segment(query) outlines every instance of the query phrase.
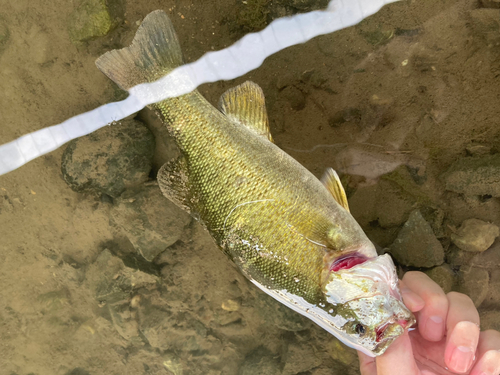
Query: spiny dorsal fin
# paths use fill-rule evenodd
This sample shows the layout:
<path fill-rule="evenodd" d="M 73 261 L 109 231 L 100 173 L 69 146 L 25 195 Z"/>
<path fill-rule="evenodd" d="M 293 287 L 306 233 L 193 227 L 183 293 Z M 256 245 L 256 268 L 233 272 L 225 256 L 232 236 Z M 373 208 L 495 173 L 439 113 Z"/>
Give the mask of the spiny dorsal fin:
<path fill-rule="evenodd" d="M 158 9 L 148 14 L 140 25 L 130 46 L 122 49 L 109 51 L 98 58 L 95 63 L 99 69 L 123 89 L 126 90 L 140 83 L 155 81 L 173 69 L 183 64 L 183 60 L 179 42 L 172 24 L 166 13 Z"/>
<path fill-rule="evenodd" d="M 269 123 L 265 103 L 265 98 L 262 90 L 255 82 L 247 81 L 244 83 L 228 90 L 222 95 L 219 101 L 219 109 L 232 121 L 241 124 L 249 128 L 258 134 L 273 142 L 269 127 Z"/>
<path fill-rule="evenodd" d="M 328 168 L 325 172 L 321 180 L 321 181 L 337 202 L 349 212 L 349 210 L 347 198 L 339 177 L 335 170 Z"/>

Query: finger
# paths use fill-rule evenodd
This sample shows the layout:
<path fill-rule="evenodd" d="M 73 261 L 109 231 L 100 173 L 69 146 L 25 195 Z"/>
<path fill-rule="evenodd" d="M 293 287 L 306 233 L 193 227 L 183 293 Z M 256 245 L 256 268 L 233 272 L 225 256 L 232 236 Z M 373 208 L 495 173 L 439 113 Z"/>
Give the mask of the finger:
<path fill-rule="evenodd" d="M 367 355 L 359 351 L 358 350 L 358 354 L 360 366 L 360 371 L 361 375 L 377 375 L 377 372 L 375 358 Z"/>
<path fill-rule="evenodd" d="M 416 312 L 421 310 L 425 305 L 424 300 L 417 294 L 411 291 L 408 287 L 404 282 L 405 281 L 400 280 L 399 285 L 402 297 L 404 303 L 411 312 Z"/>
<path fill-rule="evenodd" d="M 408 375 L 418 375 L 419 371 L 414 358 L 411 342 L 407 330 L 403 335 L 397 338 L 389 347 L 383 355 L 377 357 L 376 362 L 377 374 L 384 375 L 399 375 L 403 374 Z"/>
<path fill-rule="evenodd" d="M 447 295 L 449 307 L 446 324 L 447 330 L 447 343 L 445 353 L 445 362 L 449 369 L 458 373 L 463 373 L 469 370 L 473 362 L 479 339 L 479 315 L 471 299 L 467 296 L 463 294 L 455 292 L 451 292 Z"/>
<path fill-rule="evenodd" d="M 500 332 L 492 330 L 488 330 L 480 333 L 479 343 L 477 353 L 478 360 L 475 364 L 470 374 L 471 375 L 495 375 L 500 374 Z"/>
<path fill-rule="evenodd" d="M 445 322 L 448 310 L 448 300 L 441 287 L 432 280 L 424 273 L 416 271 L 410 271 L 405 274 L 403 278 L 403 282 L 411 291 L 419 296 L 425 303 L 424 307 L 419 311 L 417 320 L 419 331 L 424 338 L 430 341 L 439 341 L 443 338 L 445 329 Z"/>

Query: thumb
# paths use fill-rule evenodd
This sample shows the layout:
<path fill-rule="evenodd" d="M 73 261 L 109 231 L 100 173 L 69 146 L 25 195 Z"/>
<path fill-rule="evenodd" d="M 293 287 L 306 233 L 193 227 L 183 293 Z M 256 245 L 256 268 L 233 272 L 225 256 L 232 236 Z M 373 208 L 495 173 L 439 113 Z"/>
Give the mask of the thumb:
<path fill-rule="evenodd" d="M 408 375 L 420 375 L 420 372 L 415 361 L 411 343 L 407 330 L 405 333 L 393 342 L 383 355 L 376 358 L 376 373 L 372 373 L 375 375 L 399 375 L 403 374 Z M 367 375 L 371 375 L 373 374 L 367 371 Z"/>

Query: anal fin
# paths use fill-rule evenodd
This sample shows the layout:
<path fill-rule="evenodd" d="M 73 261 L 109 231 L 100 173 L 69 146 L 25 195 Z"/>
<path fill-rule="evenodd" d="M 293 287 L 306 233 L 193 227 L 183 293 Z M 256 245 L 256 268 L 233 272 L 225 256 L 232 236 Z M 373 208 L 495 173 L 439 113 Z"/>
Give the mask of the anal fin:
<path fill-rule="evenodd" d="M 350 212 L 346 195 L 343 187 L 339 177 L 335 170 L 328 168 L 325 172 L 321 180 L 324 185 L 338 203 L 349 212 Z"/>
<path fill-rule="evenodd" d="M 269 127 L 269 122 L 267 112 L 265 105 L 265 98 L 262 89 L 255 82 L 247 81 L 244 83 L 228 90 L 222 95 L 219 101 L 219 108 L 231 121 L 245 126 L 261 136 L 273 142 Z"/>

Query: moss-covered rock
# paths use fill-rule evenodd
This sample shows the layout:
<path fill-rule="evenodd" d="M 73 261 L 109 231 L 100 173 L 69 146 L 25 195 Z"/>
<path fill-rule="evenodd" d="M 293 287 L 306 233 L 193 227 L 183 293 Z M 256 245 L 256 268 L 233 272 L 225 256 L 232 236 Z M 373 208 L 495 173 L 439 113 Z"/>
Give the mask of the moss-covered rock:
<path fill-rule="evenodd" d="M 110 13 L 105 0 L 84 0 L 71 14 L 69 19 L 68 30 L 71 41 L 76 44 L 98 37 L 103 36 L 110 32 L 116 25 Z"/>

